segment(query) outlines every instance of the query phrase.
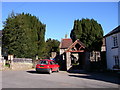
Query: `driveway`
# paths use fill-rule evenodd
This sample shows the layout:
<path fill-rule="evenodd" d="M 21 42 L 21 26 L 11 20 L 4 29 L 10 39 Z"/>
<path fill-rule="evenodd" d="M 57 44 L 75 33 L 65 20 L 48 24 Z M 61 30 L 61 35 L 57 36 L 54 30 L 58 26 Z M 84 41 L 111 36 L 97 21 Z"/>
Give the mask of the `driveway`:
<path fill-rule="evenodd" d="M 102 73 L 82 73 L 84 72 L 78 73 L 68 73 L 64 71 L 60 71 L 59 73 L 55 72 L 51 74 L 43 73 L 35 73 L 37 72 L 33 69 L 34 70 L 30 70 L 24 71 L 26 70 L 16 71 L 2 71 L 2 88 L 118 88 L 119 80 L 118 76 L 111 75 Z"/>

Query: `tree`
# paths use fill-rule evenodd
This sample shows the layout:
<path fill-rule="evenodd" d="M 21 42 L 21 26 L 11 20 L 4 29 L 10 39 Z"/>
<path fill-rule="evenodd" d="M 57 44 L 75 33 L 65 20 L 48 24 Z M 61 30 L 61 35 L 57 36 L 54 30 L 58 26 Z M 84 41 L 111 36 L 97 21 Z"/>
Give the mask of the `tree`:
<path fill-rule="evenodd" d="M 49 38 L 49 39 L 46 40 L 46 44 L 45 53 L 45 57 L 48 58 L 51 56 L 51 52 L 59 52 L 59 45 L 61 43 L 57 40 Z"/>
<path fill-rule="evenodd" d="M 70 36 L 73 41 L 76 41 L 74 40 L 78 39 L 82 42 L 88 47 L 90 51 L 94 50 L 99 51 L 101 50 L 102 41 L 103 37 L 103 30 L 100 24 L 96 23 L 98 22 L 93 19 L 84 19 L 84 18 L 81 20 L 75 20 L 74 23 L 73 30 L 72 28 Z"/>
<path fill-rule="evenodd" d="M 43 53 L 42 49 L 44 48 L 44 44 L 45 40 L 44 41 L 45 29 L 46 25 L 41 23 L 37 17 L 36 16 L 32 16 L 32 15 L 28 13 L 27 14 L 21 13 L 23 14 L 17 14 L 15 15 L 13 11 L 8 17 L 4 23 L 3 35 L 2 39 L 2 44 L 3 48 L 6 48 L 8 53 L 8 54 L 12 54 L 16 57 L 25 58 L 32 58 L 36 56 L 37 55 L 42 56 L 42 51 Z"/>

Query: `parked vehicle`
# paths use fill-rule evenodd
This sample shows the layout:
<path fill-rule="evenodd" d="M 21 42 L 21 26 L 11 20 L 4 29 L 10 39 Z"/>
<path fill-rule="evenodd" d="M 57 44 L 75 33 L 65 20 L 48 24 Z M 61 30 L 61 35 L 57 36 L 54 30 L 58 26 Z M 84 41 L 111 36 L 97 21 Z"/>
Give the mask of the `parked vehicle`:
<path fill-rule="evenodd" d="M 36 66 L 36 71 L 39 72 L 48 72 L 50 74 L 54 71 L 60 72 L 59 71 L 59 67 L 60 67 L 54 60 L 44 59 L 42 60 L 38 60 L 38 64 Z"/>

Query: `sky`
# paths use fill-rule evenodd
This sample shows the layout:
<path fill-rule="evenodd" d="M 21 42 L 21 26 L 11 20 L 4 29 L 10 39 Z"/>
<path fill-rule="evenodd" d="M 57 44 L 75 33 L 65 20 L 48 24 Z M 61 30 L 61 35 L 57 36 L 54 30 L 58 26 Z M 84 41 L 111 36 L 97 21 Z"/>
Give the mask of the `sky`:
<path fill-rule="evenodd" d="M 69 38 L 70 37 L 70 33 L 73 27 L 74 21 L 74 20 L 78 19 L 80 20 L 83 18 L 95 19 L 99 24 L 101 24 L 104 31 L 104 35 L 108 33 L 112 30 L 118 26 L 118 2 L 2 2 L 2 22 L 4 22 L 10 13 L 13 11 L 16 13 L 20 13 L 24 12 L 25 13 L 29 13 L 33 15 L 34 15 L 39 18 L 39 19 L 42 23 L 46 24 L 46 28 L 45 39 L 52 38 L 52 39 L 56 39 L 60 41 L 61 39 L 65 37 L 65 34 L 67 34 Z M 2 28 L 4 27 L 0 26 L 0 30 L 2 30 Z"/>

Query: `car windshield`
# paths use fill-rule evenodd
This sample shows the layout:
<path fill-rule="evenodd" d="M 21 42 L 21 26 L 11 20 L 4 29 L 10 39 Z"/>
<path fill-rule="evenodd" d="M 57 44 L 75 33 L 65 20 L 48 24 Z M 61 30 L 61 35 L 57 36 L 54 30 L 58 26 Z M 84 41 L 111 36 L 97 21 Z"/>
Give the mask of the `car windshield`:
<path fill-rule="evenodd" d="M 48 61 L 40 61 L 39 64 L 46 65 L 48 65 Z"/>

